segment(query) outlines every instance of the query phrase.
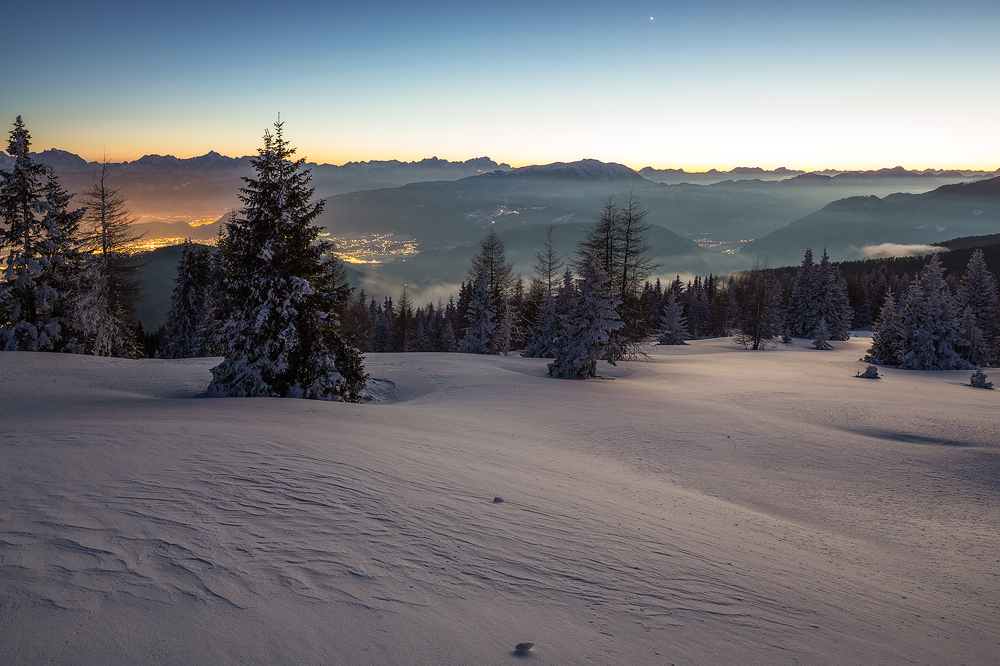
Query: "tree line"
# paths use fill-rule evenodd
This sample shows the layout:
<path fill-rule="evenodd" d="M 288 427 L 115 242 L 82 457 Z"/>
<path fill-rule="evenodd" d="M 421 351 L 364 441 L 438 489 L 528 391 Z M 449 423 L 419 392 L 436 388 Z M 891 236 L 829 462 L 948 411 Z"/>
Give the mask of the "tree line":
<path fill-rule="evenodd" d="M 818 262 L 808 248 L 799 267 L 771 269 L 759 261 L 749 270 L 723 277 L 710 275 L 683 281 L 679 276 L 669 283 L 648 279 L 655 267 L 645 242 L 644 210 L 631 195 L 606 199 L 601 213 L 571 258 L 554 246 L 551 226 L 542 239 L 528 280 L 514 274 L 501 238 L 492 231 L 482 240 L 456 296 L 418 307 L 405 289 L 397 298 L 374 299 L 361 290 L 349 298 L 342 315 L 342 334 L 362 352 L 452 352 L 506 354 L 518 349 L 523 356 L 559 359 L 552 374 L 561 374 L 566 367 L 585 368 L 571 376 L 593 376 L 597 360 L 640 358 L 652 344 L 684 344 L 686 340 L 727 336 L 749 349 L 763 349 L 794 337 L 810 339 L 818 349 L 830 348 L 829 341 L 847 340 L 853 328 L 873 328 L 876 342 L 890 320 L 894 331 L 903 330 L 891 313 L 907 310 L 912 323 L 928 318 L 921 304 L 928 294 L 951 305 L 946 334 L 951 341 L 939 349 L 952 349 L 958 361 L 902 360 L 903 352 L 883 353 L 878 346 L 867 357 L 875 363 L 925 368 L 991 364 L 1000 360 L 1000 321 L 997 316 L 997 286 L 981 250 L 972 253 L 965 274 L 944 276 L 933 290 L 925 284 L 914 290 L 923 271 L 895 272 L 900 260 L 868 261 L 857 271 L 858 261 L 835 265 L 824 251 Z M 162 355 L 214 354 L 210 348 L 169 348 L 201 315 L 186 312 L 179 304 L 199 300 L 186 295 L 213 281 L 209 249 L 190 245 L 183 256 L 200 256 L 198 262 L 183 258 Z M 938 268 L 923 269 L 941 272 L 938 255 L 918 260 Z M 902 265 L 914 270 L 921 263 L 910 261 Z M 916 340 L 923 334 L 897 334 Z M 893 337 L 892 350 L 904 344 Z M 845 277 L 840 267 L 845 265 L 852 272 Z M 588 347 L 579 347 L 582 338 L 589 338 Z"/>
<path fill-rule="evenodd" d="M 314 201 L 309 172 L 284 138 L 281 122 L 267 133 L 239 196 L 243 205 L 221 228 L 216 251 L 186 241 L 178 267 L 167 324 L 154 336 L 145 336 L 133 326 L 139 263 L 128 247 L 135 240 L 124 196 L 109 183 L 106 163 L 76 210 L 51 168 L 33 163 L 29 155 L 30 137 L 19 116 L 7 144 L 15 168 L 0 174 L 0 244 L 8 249 L 0 291 L 0 344 L 4 350 L 60 351 L 135 358 L 152 339 L 158 357 L 224 356 L 207 391 L 211 395 L 262 395 L 357 400 L 366 380 L 363 353 L 426 351 L 507 354 L 515 350 L 529 357 L 550 358 L 549 373 L 559 377 L 595 377 L 597 363 L 642 358 L 652 344 L 683 344 L 690 339 L 729 336 L 748 349 L 762 349 L 793 337 L 810 338 L 819 350 L 848 337 L 851 328 L 873 327 L 872 362 L 911 368 L 958 368 L 1000 361 L 1000 319 L 997 314 L 997 283 L 981 250 L 973 254 L 962 277 L 945 272 L 936 254 L 921 271 L 897 273 L 887 261 L 844 274 L 825 252 L 817 263 L 808 248 L 800 267 L 773 269 L 758 260 L 750 270 L 722 277 L 712 275 L 665 283 L 649 279 L 658 267 L 649 249 L 647 210 L 634 192 L 606 197 L 592 227 L 570 255 L 555 247 L 550 225 L 526 282 L 506 259 L 503 241 L 493 230 L 482 240 L 456 298 L 416 307 L 406 290 L 397 298 L 375 299 L 347 285 L 345 269 L 313 223 L 324 203 Z"/>
<path fill-rule="evenodd" d="M 0 349 L 7 351 L 49 351 L 132 357 L 140 354 L 133 322 L 135 301 L 141 294 L 138 259 L 128 248 L 136 239 L 124 195 L 109 183 L 106 158 L 92 185 L 83 193 L 83 207 L 71 209 L 71 197 L 59 182 L 52 168 L 34 162 L 30 156 L 30 134 L 18 115 L 9 134 L 7 152 L 15 159 L 12 171 L 0 171 L 0 248 L 8 248 L 0 290 Z"/>

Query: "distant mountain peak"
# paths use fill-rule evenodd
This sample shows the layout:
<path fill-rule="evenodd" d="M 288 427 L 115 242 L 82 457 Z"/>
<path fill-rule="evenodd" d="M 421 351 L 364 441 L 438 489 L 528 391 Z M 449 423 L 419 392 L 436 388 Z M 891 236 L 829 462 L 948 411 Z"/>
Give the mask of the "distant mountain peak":
<path fill-rule="evenodd" d="M 533 165 L 512 170 L 512 174 L 540 177 L 556 178 L 568 180 L 580 180 L 594 182 L 643 182 L 647 180 L 632 168 L 616 163 L 607 163 L 594 159 L 584 159 L 574 162 L 559 162 L 543 165 Z"/>

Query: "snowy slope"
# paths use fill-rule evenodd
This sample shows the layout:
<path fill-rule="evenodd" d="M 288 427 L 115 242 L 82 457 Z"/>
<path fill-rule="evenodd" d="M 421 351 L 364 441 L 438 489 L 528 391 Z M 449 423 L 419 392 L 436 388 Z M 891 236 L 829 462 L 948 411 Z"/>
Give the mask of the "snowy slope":
<path fill-rule="evenodd" d="M 866 341 L 850 340 L 831 352 L 808 351 L 806 342 L 755 354 L 718 340 L 655 350 L 651 362 L 600 368 L 609 380 L 563 381 L 546 378 L 544 360 L 435 354 L 371 355 L 367 362 L 380 403 L 354 405 L 288 400 L 199 398 L 214 360 L 135 361 L 24 353 L 0 353 L 0 660 L 5 664 L 504 664 L 513 661 L 515 643 L 534 641 L 533 663 L 570 664 L 860 663 L 993 664 L 1000 639 L 1000 425 L 996 416 L 1000 392 L 963 387 L 970 372 L 885 372 L 882 381 L 855 379 Z"/>

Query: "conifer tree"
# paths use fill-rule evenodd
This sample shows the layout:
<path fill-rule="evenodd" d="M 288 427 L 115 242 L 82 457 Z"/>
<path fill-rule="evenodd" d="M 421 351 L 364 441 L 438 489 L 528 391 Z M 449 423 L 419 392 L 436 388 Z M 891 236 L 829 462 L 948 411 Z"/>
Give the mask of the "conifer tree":
<path fill-rule="evenodd" d="M 453 352 L 457 350 L 457 344 L 453 327 L 450 320 L 445 318 L 442 325 L 437 351 L 448 352 Z"/>
<path fill-rule="evenodd" d="M 486 283 L 486 288 L 494 305 L 499 305 L 502 296 L 510 291 L 514 284 L 513 263 L 506 260 L 504 241 L 499 236 L 493 228 L 481 242 L 479 251 L 472 259 L 467 278 L 470 283 L 474 281 L 479 282 L 481 274 Z"/>
<path fill-rule="evenodd" d="M 374 324 L 368 302 L 368 297 L 363 288 L 351 301 L 347 309 L 342 326 L 343 332 L 348 335 L 355 345 L 364 352 L 371 351 L 372 336 Z"/>
<path fill-rule="evenodd" d="M 0 171 L 0 220 L 7 228 L 0 230 L 0 247 L 9 247 L 3 279 L 0 283 L 0 350 L 44 351 L 49 350 L 75 351 L 71 323 L 76 284 L 75 275 L 79 262 L 76 244 L 77 229 L 82 211 L 68 211 L 70 196 L 60 187 L 52 169 L 33 161 L 30 156 L 30 135 L 19 115 L 9 135 L 7 151 L 15 160 L 11 172 Z"/>
<path fill-rule="evenodd" d="M 528 344 L 525 348 L 523 353 L 524 357 L 541 358 L 552 358 L 555 351 L 555 342 L 560 326 L 560 317 L 557 307 L 556 299 L 550 296 L 544 296 L 540 311 L 538 323 Z"/>
<path fill-rule="evenodd" d="M 55 296 L 48 311 L 49 321 L 59 326 L 58 338 L 53 347 L 54 351 L 85 352 L 77 322 L 77 305 L 82 285 L 82 274 L 85 258 L 81 249 L 80 226 L 86 210 L 82 208 L 70 211 L 69 206 L 72 196 L 59 183 L 53 168 L 48 166 L 44 199 L 38 207 L 44 216 L 42 222 L 45 232 L 40 251 L 49 264 L 48 282 Z"/>
<path fill-rule="evenodd" d="M 811 247 L 806 252 L 803 262 L 796 274 L 792 285 L 788 311 L 788 323 L 789 333 L 797 337 L 814 337 L 821 320 L 826 320 L 829 339 L 838 340 L 848 340 L 853 316 L 847 295 L 845 284 L 838 268 L 831 264 L 825 248 L 820 264 L 813 263 Z"/>
<path fill-rule="evenodd" d="M 78 304 L 80 326 L 87 339 L 87 351 L 95 355 L 135 358 L 140 352 L 133 322 L 135 304 L 142 294 L 139 270 L 141 265 L 130 247 L 141 237 L 131 227 L 133 221 L 121 188 L 111 185 L 108 160 L 106 156 L 92 184 L 84 193 L 85 214 L 84 221 L 88 227 L 85 237 L 85 248 L 90 254 L 84 269 L 82 294 Z"/>
<path fill-rule="evenodd" d="M 844 281 L 838 268 L 830 262 L 826 249 L 824 248 L 823 255 L 815 273 L 815 292 L 816 308 L 819 319 L 816 324 L 817 328 L 820 321 L 826 323 L 829 339 L 842 341 L 849 339 L 853 313 L 848 300 Z"/>
<path fill-rule="evenodd" d="M 710 327 L 709 321 L 710 317 L 710 309 L 708 299 L 703 286 L 699 285 L 691 292 L 688 304 L 687 315 L 685 318 L 685 325 L 691 333 L 691 337 L 696 338 L 706 337 L 709 333 Z"/>
<path fill-rule="evenodd" d="M 944 270 L 936 253 L 909 287 L 902 314 L 902 367 L 906 369 L 923 370 L 937 369 L 942 370 L 963 369 L 971 367 L 969 363 L 963 360 L 956 351 L 961 342 L 951 294 L 943 275 Z"/>
<path fill-rule="evenodd" d="M 35 245 L 39 242 L 42 231 L 40 222 L 36 215 L 36 208 L 41 199 L 44 166 L 34 163 L 29 154 L 31 137 L 19 115 L 9 135 L 7 151 L 14 159 L 12 172 L 0 172 L 0 218 L 7 227 L 0 237 L 0 246 L 10 246 L 4 280 L 0 287 L 0 350 L 34 350 L 50 348 L 49 337 L 40 320 L 40 301 L 49 296 L 40 281 L 43 268 L 38 262 Z"/>
<path fill-rule="evenodd" d="M 623 325 L 612 332 L 613 341 L 608 351 L 617 359 L 643 356 L 643 346 L 648 333 L 640 302 L 642 284 L 657 266 L 651 253 L 648 238 L 651 225 L 646 219 L 649 211 L 635 192 L 620 198 L 613 194 L 602 202 L 602 210 L 579 246 L 577 266 L 581 269 L 592 254 L 611 282 L 618 303 L 616 307 Z"/>
<path fill-rule="evenodd" d="M 392 350 L 394 331 L 394 326 L 395 312 L 391 296 L 387 296 L 384 300 L 382 306 L 376 305 L 374 320 L 375 321 L 373 335 L 372 350 L 376 352 L 388 352 Z"/>
<path fill-rule="evenodd" d="M 469 303 L 466 318 L 468 325 L 458 348 L 462 353 L 491 354 L 495 353 L 492 343 L 495 326 L 495 311 L 485 270 L 481 269 L 474 283 L 474 290 L 472 298 Z"/>
<path fill-rule="evenodd" d="M 807 248 L 802 264 L 796 272 L 793 282 L 788 311 L 788 326 L 790 334 L 797 337 L 808 337 L 819 318 L 816 308 L 814 292 L 814 274 L 816 270 L 811 248 Z"/>
<path fill-rule="evenodd" d="M 813 345 L 816 350 L 829 350 L 833 349 L 833 346 L 829 344 L 829 339 L 828 329 L 825 318 L 822 318 L 814 331 L 813 340 Z"/>
<path fill-rule="evenodd" d="M 389 351 L 398 352 L 414 351 L 414 314 L 411 299 L 405 287 L 400 296 L 393 320 L 392 340 Z"/>
<path fill-rule="evenodd" d="M 210 294 L 212 278 L 212 254 L 208 247 L 193 244 L 190 239 L 186 239 L 177 268 L 170 310 L 157 354 L 161 358 L 191 358 L 211 355 L 207 337 L 209 317 L 211 309 Z"/>
<path fill-rule="evenodd" d="M 963 325 L 968 339 L 967 349 L 964 358 L 975 365 L 995 363 L 1000 359 L 1000 309 L 996 277 L 987 269 L 984 254 L 981 249 L 977 249 L 972 255 L 960 284 L 958 292 L 958 305 L 962 312 Z"/>
<path fill-rule="evenodd" d="M 579 378 L 596 377 L 596 361 L 604 357 L 610 364 L 615 364 L 616 356 L 609 353 L 609 347 L 613 344 L 611 334 L 623 326 L 617 311 L 617 294 L 611 285 L 610 280 L 595 256 L 591 256 L 582 264 L 578 288 L 578 296 L 572 311 L 564 317 L 557 343 L 555 358 L 548 366 L 550 376 L 562 378 Z"/>
<path fill-rule="evenodd" d="M 882 365 L 899 366 L 902 362 L 902 344 L 903 340 L 902 323 L 896 304 L 896 299 L 890 289 L 886 294 L 883 306 L 872 330 L 872 344 L 863 360 L 867 362 Z"/>
<path fill-rule="evenodd" d="M 757 259 L 749 272 L 736 281 L 738 310 L 736 316 L 736 332 L 734 336 L 734 343 L 743 345 L 747 349 L 760 350 L 772 345 L 773 339 L 780 334 L 782 317 L 781 308 L 781 289 L 780 284 L 769 271 L 766 262 L 762 263 Z"/>
<path fill-rule="evenodd" d="M 491 347 L 497 354 L 506 355 L 511 351 L 513 341 L 518 333 L 516 323 L 517 313 L 509 295 L 503 294 L 497 308 L 497 320 L 493 335 L 493 341 Z"/>
<path fill-rule="evenodd" d="M 736 295 L 737 291 L 735 278 L 731 276 L 725 284 L 718 287 L 710 303 L 710 334 L 717 337 L 725 337 L 730 335 L 738 310 Z"/>
<path fill-rule="evenodd" d="M 662 333 L 659 341 L 659 345 L 685 345 L 688 338 L 686 319 L 683 315 L 683 307 L 677 300 L 676 296 L 672 292 L 667 298 L 667 302 L 662 311 L 659 323 L 659 328 Z"/>
<path fill-rule="evenodd" d="M 555 224 L 550 224 L 543 240 L 543 248 L 535 254 L 536 262 L 531 266 L 535 273 L 534 278 L 540 282 L 549 296 L 553 297 L 558 286 L 558 282 L 561 270 L 565 264 L 564 258 L 556 252 L 553 236 Z"/>
<path fill-rule="evenodd" d="M 227 239 L 222 254 L 227 299 L 232 305 L 232 314 L 220 329 L 225 349 L 224 362 L 212 369 L 213 379 L 207 391 L 210 396 L 270 396 L 357 401 L 366 381 L 362 354 L 341 335 L 340 324 L 352 290 L 343 282 L 343 270 L 338 261 L 328 257 L 330 243 L 319 239 L 319 228 L 311 224 L 322 210 L 323 201 L 313 203 L 309 171 L 302 168 L 305 159 L 291 160 L 295 151 L 284 138 L 281 121 L 275 123 L 275 133 L 265 132 L 263 146 L 251 161 L 256 176 L 246 177 L 240 196 L 244 208 L 227 224 Z"/>

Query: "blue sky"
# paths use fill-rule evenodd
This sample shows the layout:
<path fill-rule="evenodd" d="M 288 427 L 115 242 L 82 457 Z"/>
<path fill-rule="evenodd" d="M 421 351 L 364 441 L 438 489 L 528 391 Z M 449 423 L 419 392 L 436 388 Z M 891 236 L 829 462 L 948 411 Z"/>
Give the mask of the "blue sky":
<path fill-rule="evenodd" d="M 94 160 L 104 151 L 115 161 L 155 153 L 188 157 L 214 150 L 231 155 L 252 153 L 280 110 L 289 139 L 312 161 L 340 163 L 350 160 L 490 157 L 517 165 L 592 157 L 639 167 L 730 168 L 734 166 L 872 168 L 884 166 L 997 168 L 1000 164 L 1000 130 L 995 128 L 1000 101 L 1000 2 L 713 1 L 698 2 L 546 2 L 312 3 L 190 2 L 183 0 L 153 10 L 141 3 L 26 2 L 4 12 L 5 35 L 0 44 L 0 119 L 6 124 L 22 114 L 38 148 L 60 147 Z"/>

